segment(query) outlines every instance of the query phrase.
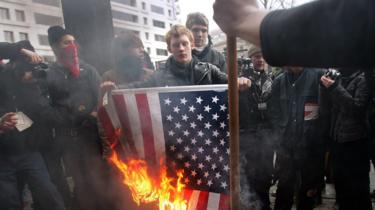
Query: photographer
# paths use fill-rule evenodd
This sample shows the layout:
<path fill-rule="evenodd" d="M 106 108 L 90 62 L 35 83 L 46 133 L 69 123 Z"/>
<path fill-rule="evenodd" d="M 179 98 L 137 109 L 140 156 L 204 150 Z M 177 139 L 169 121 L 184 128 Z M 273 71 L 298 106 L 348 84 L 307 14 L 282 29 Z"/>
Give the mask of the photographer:
<path fill-rule="evenodd" d="M 336 191 L 336 198 L 340 210 L 351 210 L 355 209 L 368 210 L 372 209 L 369 191 L 369 173 L 370 167 L 368 149 L 368 134 L 366 128 L 366 112 L 369 101 L 369 93 L 364 74 L 360 70 L 346 68 L 348 69 L 340 69 L 338 73 L 332 70 L 320 78 L 325 90 L 331 99 L 330 103 L 326 103 L 325 108 L 331 110 L 331 115 L 330 136 L 333 141 L 332 153 L 333 157 L 333 173 Z"/>
<path fill-rule="evenodd" d="M 28 61 L 29 63 L 33 64 L 37 64 L 41 62 L 43 58 L 31 50 L 27 50 L 31 47 L 32 47 L 29 41 L 28 40 L 24 40 L 16 43 L 14 43 L 0 42 L 0 59 L 7 59 L 19 57 L 25 57 Z"/>
<path fill-rule="evenodd" d="M 270 208 L 269 191 L 272 181 L 274 145 L 271 129 L 271 123 L 266 115 L 267 109 L 267 104 L 271 91 L 272 81 L 271 76 L 266 70 L 267 65 L 263 58 L 261 50 L 257 47 L 254 46 L 249 50 L 248 55 L 253 64 L 252 66 L 245 63 L 244 68 L 241 75 L 251 80 L 253 84 L 248 91 L 240 92 L 240 109 L 241 115 L 240 122 L 242 130 L 241 135 L 241 153 L 244 155 L 247 162 L 244 166 L 247 180 L 251 191 L 256 194 L 262 204 L 262 210 L 269 210 Z"/>
<path fill-rule="evenodd" d="M 62 111 L 56 111 L 49 106 L 49 101 L 42 94 L 40 84 L 34 74 L 39 66 L 31 63 L 21 56 L 21 57 L 12 58 L 5 68 L 0 74 L 0 115 L 1 116 L 0 125 L 0 209 L 21 209 L 20 187 L 24 184 L 28 184 L 33 196 L 34 201 L 39 203 L 43 209 L 60 210 L 64 210 L 65 208 L 61 197 L 50 180 L 48 172 L 39 150 L 45 125 L 56 123 L 56 121 L 69 121 L 67 113 Z M 32 51 L 32 48 L 27 49 Z"/>

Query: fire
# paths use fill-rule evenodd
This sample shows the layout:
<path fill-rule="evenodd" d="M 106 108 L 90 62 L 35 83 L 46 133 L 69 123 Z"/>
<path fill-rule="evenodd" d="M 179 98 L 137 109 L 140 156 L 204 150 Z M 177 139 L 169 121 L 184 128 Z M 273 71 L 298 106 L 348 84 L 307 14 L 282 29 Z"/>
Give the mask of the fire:
<path fill-rule="evenodd" d="M 183 172 L 178 170 L 177 174 L 178 178 L 175 185 L 173 185 L 174 179 L 167 176 L 167 167 L 163 164 L 160 170 L 159 177 L 155 178 L 149 175 L 148 170 L 147 163 L 143 160 L 135 159 L 131 159 L 125 162 L 121 161 L 118 156 L 115 152 L 110 159 L 123 175 L 123 184 L 129 187 L 132 194 L 133 200 L 139 205 L 143 203 L 159 202 L 159 210 L 187 210 L 187 201 L 183 197 L 183 190 L 185 186 L 182 182 L 183 176 Z"/>

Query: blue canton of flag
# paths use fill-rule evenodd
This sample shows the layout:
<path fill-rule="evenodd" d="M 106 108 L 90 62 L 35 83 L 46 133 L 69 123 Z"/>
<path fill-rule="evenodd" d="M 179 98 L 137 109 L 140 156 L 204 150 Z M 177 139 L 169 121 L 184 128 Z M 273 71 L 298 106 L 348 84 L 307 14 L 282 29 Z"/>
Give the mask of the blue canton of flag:
<path fill-rule="evenodd" d="M 184 181 L 188 188 L 196 190 L 206 191 L 220 193 L 229 193 L 229 139 L 228 116 L 227 91 L 194 91 L 190 92 L 172 92 L 159 94 L 163 125 L 167 163 L 175 169 L 184 171 Z"/>

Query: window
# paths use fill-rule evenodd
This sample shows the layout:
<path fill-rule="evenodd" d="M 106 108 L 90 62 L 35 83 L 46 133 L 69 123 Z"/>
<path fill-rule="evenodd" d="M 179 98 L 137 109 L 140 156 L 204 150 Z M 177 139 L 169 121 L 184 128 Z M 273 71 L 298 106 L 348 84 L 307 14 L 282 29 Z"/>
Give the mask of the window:
<path fill-rule="evenodd" d="M 39 35 L 41 34 L 38 35 L 39 45 L 45 46 L 49 46 L 48 36 L 46 35 Z"/>
<path fill-rule="evenodd" d="M 164 49 L 156 49 L 156 54 L 160 56 L 168 56 L 168 51 Z"/>
<path fill-rule="evenodd" d="M 32 0 L 33 2 L 47 5 L 51 6 L 60 7 L 60 0 Z"/>
<path fill-rule="evenodd" d="M 29 38 L 28 39 L 28 34 L 23 32 L 20 32 L 19 34 L 20 40 L 28 40 Z"/>
<path fill-rule="evenodd" d="M 155 34 L 155 41 L 158 41 L 165 42 L 165 36 L 161 35 Z"/>
<path fill-rule="evenodd" d="M 143 19 L 144 25 L 147 25 L 148 24 L 148 20 L 147 17 L 144 17 Z"/>
<path fill-rule="evenodd" d="M 161 21 L 155 20 L 153 20 L 153 26 L 161 28 L 165 28 L 165 23 Z"/>
<path fill-rule="evenodd" d="M 138 16 L 136 15 L 131 14 L 118 11 L 114 10 L 112 10 L 112 15 L 114 19 L 117 19 L 131 22 L 138 23 Z"/>
<path fill-rule="evenodd" d="M 152 12 L 164 15 L 164 8 L 158 6 L 152 5 L 151 6 L 151 10 Z"/>
<path fill-rule="evenodd" d="M 149 47 L 145 48 L 147 49 L 147 53 L 150 54 L 151 54 L 151 48 Z"/>
<path fill-rule="evenodd" d="M 12 42 L 14 42 L 14 33 L 11 31 L 4 31 L 4 38 L 6 42 L 14 43 Z"/>
<path fill-rule="evenodd" d="M 62 25 L 63 23 L 62 19 L 60 17 L 48 15 L 37 13 L 34 14 L 36 23 L 38 24 L 51 26 L 54 25 Z"/>
<path fill-rule="evenodd" d="M 146 40 L 149 40 L 149 34 L 150 33 L 146 32 L 145 33 Z"/>
<path fill-rule="evenodd" d="M 172 14 L 171 10 L 168 10 L 168 14 L 170 18 L 172 15 Z"/>
<path fill-rule="evenodd" d="M 142 2 L 142 10 L 146 10 L 146 3 L 144 2 Z"/>
<path fill-rule="evenodd" d="M 8 10 L 8 8 L 4 8 L 0 7 L 0 19 L 7 20 L 11 19 L 10 18 L 9 8 Z"/>
<path fill-rule="evenodd" d="M 25 12 L 21 10 L 15 10 L 16 18 L 16 20 L 21 22 L 25 22 Z"/>
<path fill-rule="evenodd" d="M 111 1 L 123 4 L 134 7 L 136 7 L 136 0 L 111 0 Z"/>

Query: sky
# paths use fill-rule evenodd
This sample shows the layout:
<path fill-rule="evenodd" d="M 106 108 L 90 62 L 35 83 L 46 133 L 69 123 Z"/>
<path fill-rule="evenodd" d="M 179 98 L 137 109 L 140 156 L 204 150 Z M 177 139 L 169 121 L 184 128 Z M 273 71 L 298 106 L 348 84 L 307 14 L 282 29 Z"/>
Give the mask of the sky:
<path fill-rule="evenodd" d="M 180 18 L 182 22 L 180 23 L 185 24 L 187 14 L 191 13 L 192 12 L 201 12 L 205 14 L 209 19 L 210 28 L 209 30 L 211 31 L 219 28 L 215 22 L 212 17 L 213 15 L 213 11 L 212 6 L 215 0 L 180 0 L 178 1 L 181 11 Z M 298 5 L 307 2 L 312 0 L 296 0 L 296 5 Z"/>

